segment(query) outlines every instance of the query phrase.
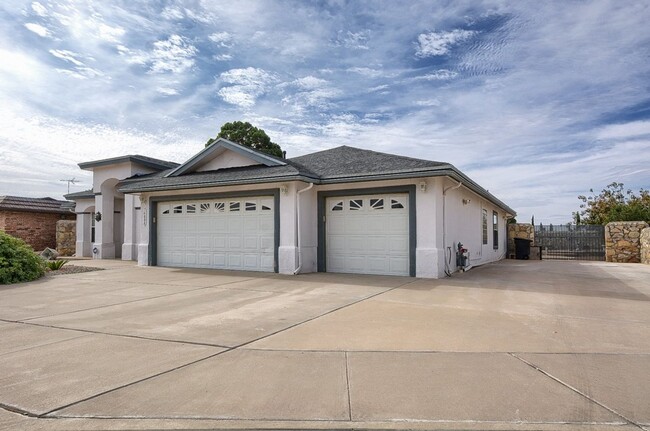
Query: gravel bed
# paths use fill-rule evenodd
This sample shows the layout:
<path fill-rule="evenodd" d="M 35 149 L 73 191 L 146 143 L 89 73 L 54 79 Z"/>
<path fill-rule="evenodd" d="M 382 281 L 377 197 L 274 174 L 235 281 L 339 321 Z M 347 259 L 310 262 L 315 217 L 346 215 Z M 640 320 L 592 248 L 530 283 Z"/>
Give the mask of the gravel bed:
<path fill-rule="evenodd" d="M 81 273 L 104 270 L 104 268 L 94 267 L 78 266 L 67 264 L 58 270 L 46 272 L 46 276 L 53 276 L 60 275 Z"/>

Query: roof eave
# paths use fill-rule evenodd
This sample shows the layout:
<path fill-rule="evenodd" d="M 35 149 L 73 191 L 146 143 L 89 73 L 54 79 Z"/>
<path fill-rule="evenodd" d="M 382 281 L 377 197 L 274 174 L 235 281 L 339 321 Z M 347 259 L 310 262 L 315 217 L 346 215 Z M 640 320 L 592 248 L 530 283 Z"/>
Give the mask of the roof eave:
<path fill-rule="evenodd" d="M 138 158 L 131 155 L 122 156 L 106 159 L 79 163 L 78 166 L 84 170 L 93 170 L 93 168 L 101 167 L 124 163 L 132 163 L 151 168 L 159 171 L 171 169 L 170 166 L 157 163 L 151 161 Z"/>

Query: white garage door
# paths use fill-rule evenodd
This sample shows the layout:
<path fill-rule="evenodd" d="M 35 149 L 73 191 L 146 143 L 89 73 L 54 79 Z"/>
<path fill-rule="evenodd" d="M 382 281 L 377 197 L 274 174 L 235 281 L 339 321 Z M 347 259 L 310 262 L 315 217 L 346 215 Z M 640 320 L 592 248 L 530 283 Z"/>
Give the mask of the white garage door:
<path fill-rule="evenodd" d="M 159 203 L 157 211 L 157 264 L 163 266 L 225 269 L 260 271 L 274 271 L 274 197 L 244 197 L 246 198 L 209 199 Z"/>
<path fill-rule="evenodd" d="M 409 209 L 408 194 L 349 196 L 326 199 L 326 271 L 331 272 L 395 275 L 409 275 Z"/>

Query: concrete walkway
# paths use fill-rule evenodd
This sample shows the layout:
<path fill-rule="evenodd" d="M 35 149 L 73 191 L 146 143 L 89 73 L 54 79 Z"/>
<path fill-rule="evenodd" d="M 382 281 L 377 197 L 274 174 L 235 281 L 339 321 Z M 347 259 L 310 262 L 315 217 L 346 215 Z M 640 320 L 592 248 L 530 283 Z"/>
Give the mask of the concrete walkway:
<path fill-rule="evenodd" d="M 442 280 L 332 274 L 309 274 L 293 277 L 270 274 L 138 267 L 127 261 L 76 261 L 75 265 L 104 266 L 107 270 L 46 278 L 30 283 L 0 288 L 0 430 L 280 428 L 539 429 L 650 429 L 650 267 L 642 265 L 551 261 L 502 261 Z"/>

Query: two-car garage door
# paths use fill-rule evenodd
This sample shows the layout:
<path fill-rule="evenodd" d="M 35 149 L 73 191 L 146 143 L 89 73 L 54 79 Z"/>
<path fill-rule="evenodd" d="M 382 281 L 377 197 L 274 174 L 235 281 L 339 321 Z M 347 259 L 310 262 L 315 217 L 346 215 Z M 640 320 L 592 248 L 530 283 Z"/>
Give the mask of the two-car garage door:
<path fill-rule="evenodd" d="M 219 199 L 200 199 L 158 203 L 157 212 L 157 264 L 163 266 L 225 269 L 260 271 L 274 271 L 275 247 L 274 198 L 270 197 L 250 197 Z"/>

